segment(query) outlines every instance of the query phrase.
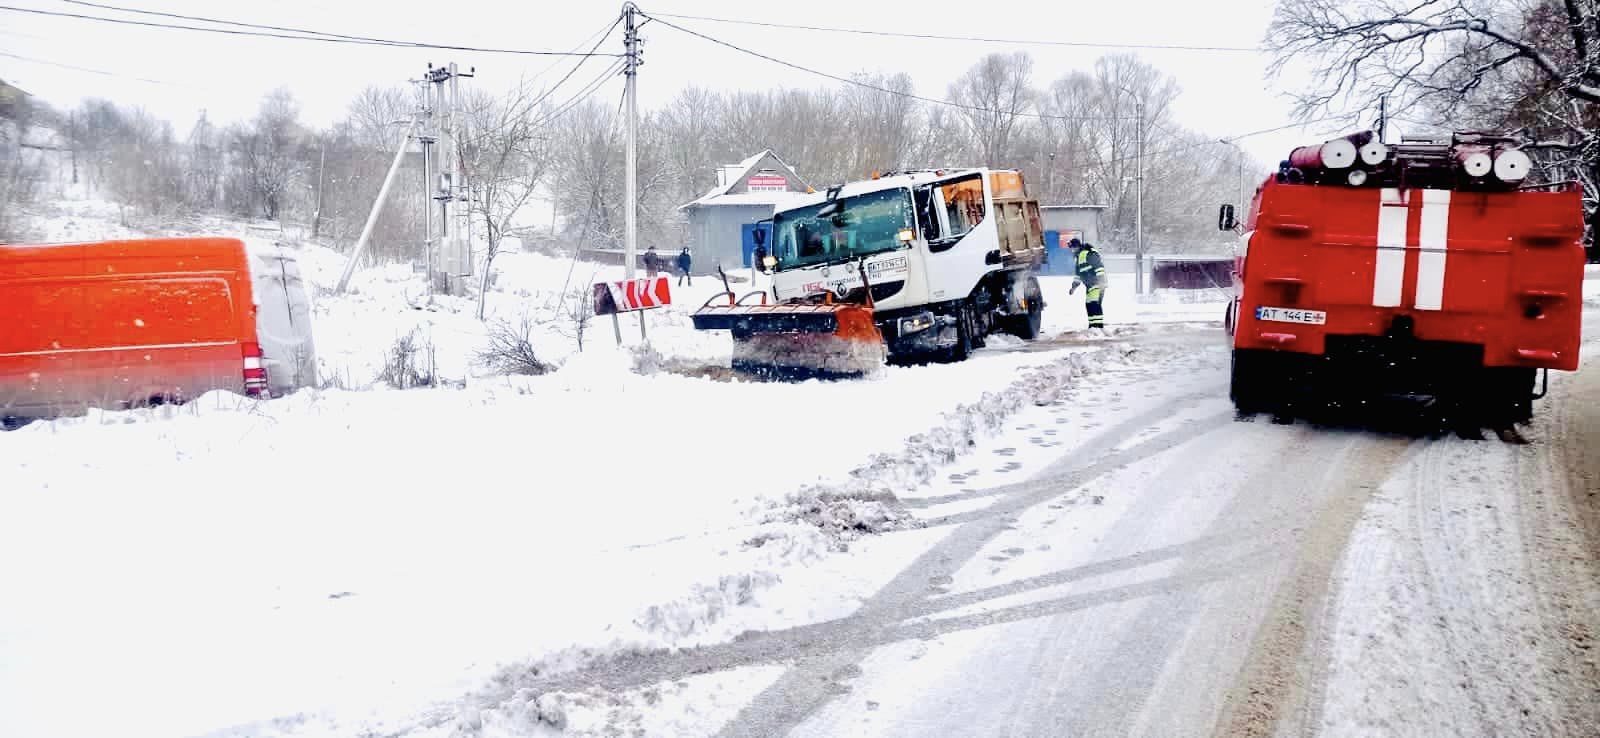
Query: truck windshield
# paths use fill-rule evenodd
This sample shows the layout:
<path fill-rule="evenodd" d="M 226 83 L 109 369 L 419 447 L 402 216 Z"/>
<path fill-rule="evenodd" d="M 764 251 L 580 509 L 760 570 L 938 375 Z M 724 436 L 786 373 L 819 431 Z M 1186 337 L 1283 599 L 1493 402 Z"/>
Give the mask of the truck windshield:
<path fill-rule="evenodd" d="M 819 215 L 829 204 L 825 203 L 779 213 L 774 216 L 775 254 L 779 271 L 832 262 L 895 249 L 903 245 L 898 236 L 902 230 L 913 228 L 913 212 L 909 190 L 896 188 L 835 200 L 835 211 L 828 215 Z"/>

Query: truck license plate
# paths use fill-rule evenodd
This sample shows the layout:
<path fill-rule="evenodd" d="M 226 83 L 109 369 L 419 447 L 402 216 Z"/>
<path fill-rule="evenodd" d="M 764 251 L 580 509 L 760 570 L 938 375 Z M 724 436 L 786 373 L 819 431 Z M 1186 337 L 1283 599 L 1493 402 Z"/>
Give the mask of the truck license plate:
<path fill-rule="evenodd" d="M 1260 321 L 1268 321 L 1319 325 L 1326 324 L 1326 313 L 1322 311 L 1293 309 L 1276 307 L 1257 306 L 1255 314 L 1256 319 Z"/>

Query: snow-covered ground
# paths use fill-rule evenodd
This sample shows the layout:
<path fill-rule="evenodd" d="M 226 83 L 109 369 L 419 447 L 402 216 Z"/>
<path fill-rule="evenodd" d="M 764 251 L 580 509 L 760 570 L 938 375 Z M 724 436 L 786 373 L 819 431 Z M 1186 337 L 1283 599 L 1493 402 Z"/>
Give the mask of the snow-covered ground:
<path fill-rule="evenodd" d="M 637 371 L 638 324 L 623 317 L 624 349 L 615 348 L 608 318 L 592 322 L 581 354 L 561 313 L 562 297 L 622 270 L 521 252 L 500 256 L 487 322 L 532 320 L 539 354 L 560 369 L 541 377 L 498 377 L 472 361 L 487 332 L 470 299 L 440 297 L 427 306 L 420 278 L 404 265 L 360 270 L 345 296 L 331 291 L 345 260 L 330 249 L 277 236 L 298 252 L 314 294 L 314 329 L 324 387 L 261 404 L 218 392 L 181 407 L 104 413 L 31 425 L 0 437 L 0 561 L 0 629 L 0 736 L 80 736 L 449 734 L 463 723 L 482 735 L 529 734 L 557 725 L 600 734 L 622 721 L 653 735 L 703 732 L 738 709 L 737 693 L 760 690 L 775 670 L 681 682 L 632 697 L 576 694 L 519 704 L 515 693 L 477 701 L 464 696 L 503 690 L 511 675 L 560 672 L 602 655 L 722 641 L 747 630 L 767 630 L 843 616 L 927 547 L 936 530 L 859 539 L 859 532 L 903 526 L 906 516 L 884 492 L 929 484 L 1037 398 L 1092 371 L 1162 359 L 1088 346 L 1029 352 L 1002 340 L 960 365 L 887 369 L 875 379 L 840 383 L 762 384 Z M 687 314 L 722 286 L 702 277 L 674 294 L 675 307 L 648 313 L 651 344 L 668 366 L 726 365 L 728 338 L 692 330 Z M 38 226 L 49 241 L 148 236 L 119 224 L 116 206 L 71 200 Z M 376 382 L 387 351 L 406 334 L 428 347 L 447 388 L 399 391 Z M 1114 281 L 1106 309 L 1111 322 L 1217 320 L 1220 305 L 1140 302 Z M 1083 326 L 1081 294 L 1068 295 L 1068 280 L 1045 279 L 1047 334 Z M 265 227 L 211 220 L 156 231 L 275 238 Z"/>

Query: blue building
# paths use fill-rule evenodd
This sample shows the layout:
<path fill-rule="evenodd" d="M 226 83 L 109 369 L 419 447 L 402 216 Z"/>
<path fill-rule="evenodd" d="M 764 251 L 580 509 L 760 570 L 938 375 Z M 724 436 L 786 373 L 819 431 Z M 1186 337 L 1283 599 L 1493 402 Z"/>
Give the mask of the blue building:
<path fill-rule="evenodd" d="M 712 273 L 718 265 L 728 269 L 748 267 L 754 242 L 752 234 L 758 221 L 770 218 L 776 207 L 792 205 L 812 190 L 790 166 L 769 149 L 736 164 L 718 167 L 718 184 L 700 198 L 679 207 L 687 221 L 687 239 L 696 273 Z"/>

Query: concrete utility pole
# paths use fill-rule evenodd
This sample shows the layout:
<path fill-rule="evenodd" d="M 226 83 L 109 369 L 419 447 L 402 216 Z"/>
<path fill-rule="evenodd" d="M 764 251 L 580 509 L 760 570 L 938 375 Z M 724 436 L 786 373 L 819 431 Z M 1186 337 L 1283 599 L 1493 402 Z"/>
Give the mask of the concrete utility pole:
<path fill-rule="evenodd" d="M 1139 95 L 1136 99 L 1137 135 L 1136 209 L 1136 294 L 1145 294 L 1144 260 L 1145 250 L 1145 241 L 1143 223 L 1143 206 L 1145 155 L 1145 130 L 1144 99 Z"/>
<path fill-rule="evenodd" d="M 623 5 L 625 53 L 625 90 L 627 125 L 625 167 L 625 275 L 627 279 L 634 279 L 636 274 L 637 236 L 637 95 L 636 85 L 637 69 L 642 63 L 636 23 L 637 7 L 631 1 Z M 642 339 L 648 341 L 644 311 L 638 311 Z"/>
<path fill-rule="evenodd" d="M 427 228 L 425 242 L 428 258 L 430 297 L 436 283 L 442 283 L 448 294 L 461 294 L 472 269 L 466 221 L 469 216 L 467 185 L 460 152 L 459 78 L 474 76 L 460 73 L 456 63 L 435 68 L 431 63 L 423 80 L 424 117 L 432 124 L 421 139 L 424 145 L 424 187 Z M 437 209 L 438 236 L 436 241 L 432 223 Z"/>
<path fill-rule="evenodd" d="M 405 133 L 398 146 L 394 157 L 388 170 L 353 251 L 342 273 L 336 288 L 336 293 L 344 293 L 351 277 L 369 241 L 382 208 L 398 172 L 413 136 L 419 125 L 419 119 L 409 121 Z"/>

